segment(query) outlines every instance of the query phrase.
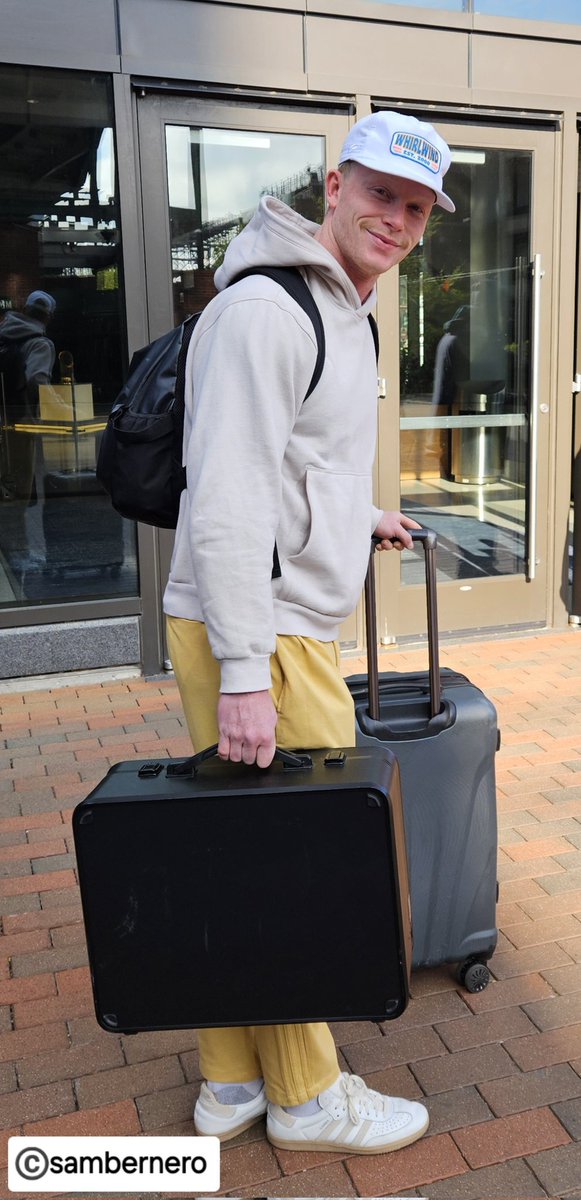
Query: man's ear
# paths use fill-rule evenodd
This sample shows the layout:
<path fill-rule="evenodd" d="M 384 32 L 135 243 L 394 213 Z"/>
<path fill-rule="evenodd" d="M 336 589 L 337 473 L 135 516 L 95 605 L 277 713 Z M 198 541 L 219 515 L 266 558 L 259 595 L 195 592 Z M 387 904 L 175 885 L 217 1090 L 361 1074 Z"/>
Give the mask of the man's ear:
<path fill-rule="evenodd" d="M 332 169 L 327 173 L 326 180 L 326 195 L 328 207 L 333 210 L 337 205 L 341 189 L 344 181 L 341 172 L 336 169 Z"/>

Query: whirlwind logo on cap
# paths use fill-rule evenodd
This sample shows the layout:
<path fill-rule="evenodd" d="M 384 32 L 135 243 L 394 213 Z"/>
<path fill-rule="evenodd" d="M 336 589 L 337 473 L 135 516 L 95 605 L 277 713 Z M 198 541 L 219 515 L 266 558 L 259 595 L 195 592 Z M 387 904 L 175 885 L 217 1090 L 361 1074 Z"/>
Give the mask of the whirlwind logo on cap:
<path fill-rule="evenodd" d="M 413 161 L 435 174 L 439 173 L 441 166 L 441 153 L 434 145 L 419 136 L 404 132 L 397 132 L 393 134 L 390 147 L 391 153 Z"/>

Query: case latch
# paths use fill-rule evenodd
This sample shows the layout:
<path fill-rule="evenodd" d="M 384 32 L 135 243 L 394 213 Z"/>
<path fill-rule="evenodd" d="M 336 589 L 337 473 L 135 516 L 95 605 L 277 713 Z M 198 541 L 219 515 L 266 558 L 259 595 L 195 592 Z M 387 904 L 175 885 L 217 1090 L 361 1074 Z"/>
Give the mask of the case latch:
<path fill-rule="evenodd" d="M 138 778 L 155 778 L 163 771 L 163 764 L 159 762 L 150 761 L 143 764 L 138 771 Z"/>

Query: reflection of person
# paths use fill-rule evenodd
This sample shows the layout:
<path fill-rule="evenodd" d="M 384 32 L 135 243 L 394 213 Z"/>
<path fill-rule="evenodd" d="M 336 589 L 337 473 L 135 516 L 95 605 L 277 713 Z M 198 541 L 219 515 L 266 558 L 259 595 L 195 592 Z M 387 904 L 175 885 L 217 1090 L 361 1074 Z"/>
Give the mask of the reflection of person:
<path fill-rule="evenodd" d="M 458 384 L 469 376 L 468 324 L 469 310 L 467 306 L 461 306 L 454 314 L 452 318 L 444 324 L 444 333 L 437 345 L 434 368 L 433 401 L 439 412 L 449 413 L 457 394 Z"/>
<path fill-rule="evenodd" d="M 2 489 L 4 497 L 15 500 L 11 531 L 12 555 L 20 559 L 26 549 L 25 510 L 31 499 L 34 479 L 36 440 L 32 432 L 13 430 L 13 425 L 33 423 L 38 416 L 38 385 L 50 384 L 55 360 L 55 347 L 45 331 L 56 309 L 56 302 L 50 294 L 37 289 L 28 296 L 22 313 L 12 310 L 7 312 L 0 326 L 1 419 L 4 435 L 2 470 Z"/>
<path fill-rule="evenodd" d="M 376 278 L 402 260 L 421 239 L 434 202 L 455 210 L 441 184 L 450 160 L 449 149 L 432 127 L 400 114 L 383 112 L 357 122 L 344 143 L 339 168 L 329 171 L 326 182 L 328 210 L 321 226 L 311 223 L 272 197 L 264 197 L 255 216 L 228 248 L 216 280 L 220 293 L 203 312 L 190 345 L 186 376 L 185 456 L 189 486 L 183 494 L 165 603 L 170 651 L 192 739 L 198 750 L 218 740 L 220 757 L 265 767 L 272 761 L 276 739 L 281 746 L 337 747 L 355 745 L 354 709 L 339 667 L 338 629 L 357 603 L 363 583 L 372 531 L 382 539 L 382 549 L 410 547 L 413 519 L 372 507 L 372 473 L 376 432 L 377 369 L 367 316 L 376 303 Z M 319 1024 L 200 1030 L 200 1063 L 205 1079 L 194 1114 L 197 1132 L 229 1139 L 257 1121 L 268 1107 L 267 1134 L 273 1144 L 289 1148 L 385 1152 L 418 1139 L 428 1126 L 424 1106 L 371 1091 L 358 1077 L 340 1073 L 334 1041 L 327 1025 Z M 226 287 L 244 268 L 263 265 L 299 265 L 322 313 L 327 353 L 321 381 L 304 401 L 316 357 L 313 329 L 303 310 L 272 281 L 257 275 Z M 271 577 L 275 543 L 282 573 Z"/>
<path fill-rule="evenodd" d="M 444 332 L 437 345 L 435 354 L 432 401 L 432 416 L 446 416 L 452 414 L 452 407 L 458 395 L 459 385 L 469 376 L 469 306 L 461 306 L 443 326 Z M 429 454 L 441 453 L 441 429 L 431 429 L 426 440 L 426 449 Z"/>

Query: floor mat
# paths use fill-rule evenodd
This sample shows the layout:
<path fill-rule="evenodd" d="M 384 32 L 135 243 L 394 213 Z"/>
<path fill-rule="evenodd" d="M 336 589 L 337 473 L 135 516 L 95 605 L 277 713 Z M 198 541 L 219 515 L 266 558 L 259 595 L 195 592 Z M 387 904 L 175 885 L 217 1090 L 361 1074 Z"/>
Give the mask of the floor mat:
<path fill-rule="evenodd" d="M 524 533 L 504 528 L 468 515 L 430 509 L 420 504 L 406 501 L 405 510 L 422 524 L 434 530 L 438 536 L 437 577 L 439 582 L 452 581 L 523 573 L 525 564 L 524 556 L 525 548 Z M 424 565 L 421 550 L 415 550 L 413 556 L 406 554 L 402 560 L 402 581 L 404 585 L 421 584 L 424 580 Z"/>

